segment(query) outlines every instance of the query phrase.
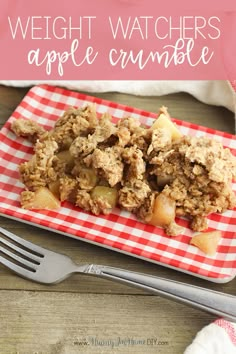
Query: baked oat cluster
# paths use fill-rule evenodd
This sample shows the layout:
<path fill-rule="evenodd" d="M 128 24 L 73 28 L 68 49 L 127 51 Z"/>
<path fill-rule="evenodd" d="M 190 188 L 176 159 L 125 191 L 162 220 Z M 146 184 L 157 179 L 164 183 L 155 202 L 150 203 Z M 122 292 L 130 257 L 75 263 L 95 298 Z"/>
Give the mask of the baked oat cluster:
<path fill-rule="evenodd" d="M 12 124 L 12 129 L 17 136 L 23 136 L 34 142 L 34 154 L 30 160 L 21 164 L 19 168 L 21 179 L 26 188 L 21 195 L 21 204 L 23 208 L 59 208 L 61 202 L 66 200 L 87 211 L 96 215 L 109 213 L 116 206 L 133 213 L 143 222 L 163 227 L 168 235 L 174 236 L 180 234 L 182 229 L 175 221 L 175 216 L 186 216 L 190 221 L 190 228 L 195 231 L 207 230 L 207 217 L 210 213 L 217 212 L 221 213 L 236 206 L 236 198 L 231 186 L 232 181 L 236 176 L 236 159 L 229 150 L 224 148 L 220 142 L 204 137 L 183 136 L 171 120 L 166 108 L 162 107 L 157 119 L 151 127 L 142 126 L 138 120 L 130 117 L 122 118 L 114 125 L 108 112 L 98 117 L 95 106 L 91 105 L 78 109 L 70 108 L 60 117 L 51 131 L 46 131 L 35 122 L 22 119 L 15 120 Z"/>

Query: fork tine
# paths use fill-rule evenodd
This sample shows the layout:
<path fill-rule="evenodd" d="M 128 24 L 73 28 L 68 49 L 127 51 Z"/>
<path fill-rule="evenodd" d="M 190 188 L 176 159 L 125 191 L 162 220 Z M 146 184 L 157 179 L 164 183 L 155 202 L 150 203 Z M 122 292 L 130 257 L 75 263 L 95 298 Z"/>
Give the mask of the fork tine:
<path fill-rule="evenodd" d="M 24 277 L 28 278 L 32 278 L 33 272 L 19 266 L 8 260 L 1 256 L 0 257 L 0 263 L 1 263 L 6 266 L 6 267 L 10 269 L 18 274 L 22 275 Z"/>
<path fill-rule="evenodd" d="M 3 238 L 0 237 L 0 243 L 2 243 L 13 250 L 24 256 L 37 262 L 38 264 L 42 258 L 41 258 L 37 256 L 36 255 L 29 252 L 20 248 L 14 244 L 10 242 L 9 242 Z"/>
<path fill-rule="evenodd" d="M 1 227 L 0 228 L 0 233 L 4 234 L 6 236 L 12 240 L 35 252 L 38 253 L 43 256 L 45 251 L 44 248 L 38 246 L 17 236 L 14 234 L 6 230 Z"/>
<path fill-rule="evenodd" d="M 20 257 L 8 250 L 2 247 L 0 247 L 0 252 L 1 252 L 15 260 L 25 266 L 27 266 L 27 267 L 32 269 L 32 271 L 35 271 L 37 268 L 38 267 L 34 264 L 30 262 L 25 259 Z"/>

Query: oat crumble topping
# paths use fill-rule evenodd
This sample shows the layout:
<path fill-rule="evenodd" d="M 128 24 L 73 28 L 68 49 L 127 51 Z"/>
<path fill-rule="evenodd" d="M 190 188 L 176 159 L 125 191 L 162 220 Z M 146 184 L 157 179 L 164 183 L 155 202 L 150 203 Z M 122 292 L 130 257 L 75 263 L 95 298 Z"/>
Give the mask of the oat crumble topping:
<path fill-rule="evenodd" d="M 219 141 L 205 137 L 197 137 L 183 136 L 171 120 L 165 107 L 161 107 L 159 116 L 151 128 L 143 127 L 138 120 L 131 117 L 122 118 L 116 125 L 111 122 L 111 117 L 107 112 L 98 118 L 95 105 L 77 109 L 71 107 L 59 118 L 52 130 L 48 132 L 36 123 L 28 120 L 20 119 L 14 121 L 11 128 L 17 136 L 24 136 L 34 143 L 34 154 L 28 162 L 22 163 L 19 167 L 20 177 L 25 186 L 25 190 L 22 194 L 21 202 L 23 208 L 27 208 L 36 191 L 41 188 L 46 188 L 61 201 L 68 200 L 83 209 L 96 215 L 110 213 L 114 205 L 135 213 L 141 221 L 163 226 L 167 234 L 174 236 L 181 234 L 181 227 L 177 225 L 174 218 L 165 217 L 174 206 L 174 215 L 187 217 L 190 221 L 190 228 L 195 231 L 202 231 L 207 229 L 207 216 L 211 213 L 216 212 L 221 213 L 236 206 L 236 197 L 231 187 L 232 180 L 236 178 L 236 159 L 229 149 L 225 149 Z M 160 194 L 164 199 L 163 209 L 167 211 L 158 223 L 158 205 L 157 198 Z"/>

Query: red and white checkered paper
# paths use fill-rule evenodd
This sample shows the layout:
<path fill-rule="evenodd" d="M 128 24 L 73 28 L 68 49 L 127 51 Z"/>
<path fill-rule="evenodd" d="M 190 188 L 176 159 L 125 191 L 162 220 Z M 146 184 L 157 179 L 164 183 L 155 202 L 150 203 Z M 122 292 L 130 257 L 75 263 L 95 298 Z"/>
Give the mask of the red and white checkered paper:
<path fill-rule="evenodd" d="M 19 196 L 24 187 L 19 179 L 18 165 L 31 157 L 33 150 L 31 144 L 25 139 L 16 137 L 10 130 L 11 121 L 20 117 L 34 120 L 49 129 L 69 105 L 76 107 L 90 103 L 96 103 L 98 113 L 109 111 L 113 117 L 114 122 L 125 116 L 131 116 L 140 119 L 142 123 L 150 125 L 156 117 L 155 114 L 75 92 L 47 85 L 40 85 L 32 88 L 25 97 L 0 132 L 0 214 L 12 218 L 89 242 L 152 262 L 163 265 L 217 282 L 226 282 L 234 278 L 236 274 L 236 210 L 230 210 L 222 214 L 212 214 L 209 218 L 209 228 L 222 231 L 222 238 L 217 253 L 214 257 L 208 257 L 195 247 L 189 244 L 193 233 L 188 227 L 187 221 L 179 218 L 177 222 L 185 227 L 183 235 L 175 237 L 167 237 L 162 229 L 138 221 L 135 216 L 130 213 L 116 209 L 109 215 L 95 216 L 65 202 L 58 211 L 39 210 L 25 210 L 20 207 Z M 199 136 L 207 135 L 222 142 L 224 146 L 230 148 L 236 155 L 236 141 L 235 136 L 208 128 L 181 121 L 174 120 L 184 134 Z M 234 183 L 233 187 L 236 192 L 236 184 Z"/>

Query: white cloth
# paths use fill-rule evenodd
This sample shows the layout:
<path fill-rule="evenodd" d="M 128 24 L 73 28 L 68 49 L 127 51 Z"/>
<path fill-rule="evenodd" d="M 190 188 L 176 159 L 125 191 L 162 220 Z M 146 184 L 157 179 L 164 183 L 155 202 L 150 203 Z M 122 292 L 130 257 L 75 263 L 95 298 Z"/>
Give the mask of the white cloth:
<path fill-rule="evenodd" d="M 137 95 L 158 96 L 180 92 L 186 92 L 192 95 L 199 100 L 205 103 L 219 106 L 223 106 L 234 112 L 235 112 L 236 102 L 236 95 L 232 87 L 228 81 L 203 81 L 160 81 L 66 81 L 60 80 L 62 81 L 51 81 L 43 82 L 54 85 L 68 87 L 69 89 L 73 89 L 90 92 L 119 92 Z M 0 81 L 0 84 L 11 86 L 29 86 L 42 83 L 42 81 Z"/>
<path fill-rule="evenodd" d="M 196 336 L 191 345 L 186 348 L 184 354 L 236 354 L 236 324 L 226 321 L 222 319 L 218 319 L 213 323 L 203 328 Z"/>

